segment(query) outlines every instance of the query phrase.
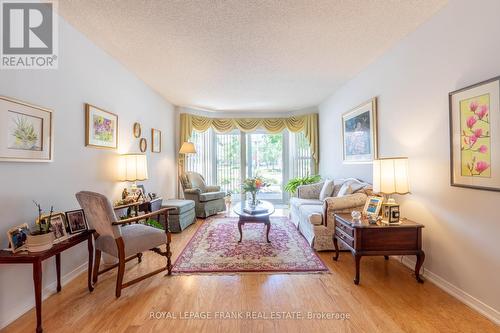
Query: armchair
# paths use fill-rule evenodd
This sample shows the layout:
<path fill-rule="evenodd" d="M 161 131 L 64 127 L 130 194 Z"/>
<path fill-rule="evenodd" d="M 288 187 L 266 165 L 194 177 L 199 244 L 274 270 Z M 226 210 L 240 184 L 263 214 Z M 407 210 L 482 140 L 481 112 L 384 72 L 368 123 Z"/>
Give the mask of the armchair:
<path fill-rule="evenodd" d="M 206 185 L 205 180 L 202 175 L 195 172 L 187 172 L 181 176 L 181 183 L 183 190 L 185 199 L 192 200 L 195 202 L 195 208 L 196 216 L 200 218 L 204 218 L 226 210 L 224 198 L 227 194 L 221 190 L 220 186 L 212 186 Z"/>
<path fill-rule="evenodd" d="M 117 219 L 111 202 L 104 196 L 98 193 L 82 191 L 76 194 L 77 200 L 84 211 L 88 222 L 92 229 L 97 230 L 94 234 L 95 246 L 95 263 L 93 273 L 93 284 L 97 283 L 98 275 L 118 267 L 115 295 L 118 299 L 121 295 L 121 290 L 147 278 L 166 270 L 170 276 L 172 268 L 170 247 L 171 235 L 167 223 L 164 231 L 138 223 L 141 220 L 162 215 L 168 220 L 168 211 L 174 208 L 163 208 L 154 212 L 121 220 Z M 150 250 L 167 258 L 166 266 L 127 282 L 123 283 L 125 263 L 135 258 L 142 262 L 142 252 Z M 102 251 L 118 259 L 118 263 L 99 271 L 100 260 Z M 165 252 L 158 249 L 161 245 L 166 245 Z M 131 207 L 138 204 L 123 205 L 119 208 Z"/>

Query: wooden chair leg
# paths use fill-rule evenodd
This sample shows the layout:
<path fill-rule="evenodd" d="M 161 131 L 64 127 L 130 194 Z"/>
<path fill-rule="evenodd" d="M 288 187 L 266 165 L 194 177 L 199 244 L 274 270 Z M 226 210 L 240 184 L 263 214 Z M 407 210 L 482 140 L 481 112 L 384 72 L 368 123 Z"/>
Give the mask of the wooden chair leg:
<path fill-rule="evenodd" d="M 98 274 L 100 265 L 101 257 L 101 251 L 96 249 L 95 254 L 95 262 L 93 270 L 93 276 L 92 281 L 95 285 L 97 283 L 98 279 Z"/>
<path fill-rule="evenodd" d="M 116 239 L 116 244 L 117 242 L 119 260 L 116 287 L 115 295 L 118 299 L 121 295 L 121 291 L 122 287 L 125 268 L 125 255 L 123 239 L 121 237 Z"/>
<path fill-rule="evenodd" d="M 172 274 L 172 268 L 171 259 L 171 255 L 172 255 L 170 247 L 171 239 L 171 234 L 169 230 L 168 232 L 168 226 L 167 229 L 167 239 L 166 248 L 167 266 L 167 274 L 170 275 Z"/>
<path fill-rule="evenodd" d="M 142 256 L 143 254 L 142 253 L 138 253 L 137 255 L 138 263 L 141 263 L 142 261 Z"/>

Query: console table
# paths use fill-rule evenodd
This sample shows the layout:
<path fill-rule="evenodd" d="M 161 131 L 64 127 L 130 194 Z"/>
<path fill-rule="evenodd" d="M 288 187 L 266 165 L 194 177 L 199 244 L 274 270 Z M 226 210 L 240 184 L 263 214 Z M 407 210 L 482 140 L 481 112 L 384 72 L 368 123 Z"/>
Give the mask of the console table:
<path fill-rule="evenodd" d="M 42 324 L 42 261 L 55 255 L 57 279 L 57 292 L 61 292 L 61 252 L 74 246 L 82 242 L 87 241 L 89 254 L 88 271 L 88 287 L 89 291 L 93 291 L 91 276 L 93 261 L 93 245 L 92 240 L 93 230 L 88 230 L 81 233 L 74 235 L 67 239 L 55 244 L 51 249 L 41 252 L 23 252 L 13 253 L 7 250 L 0 250 L 0 264 L 32 264 L 33 268 L 33 276 L 35 296 L 36 312 L 37 323 L 36 332 L 39 333 L 43 331 Z"/>
<path fill-rule="evenodd" d="M 419 283 L 423 283 L 419 273 L 425 258 L 425 254 L 422 250 L 422 231 L 423 225 L 407 219 L 401 221 L 401 224 L 390 225 L 379 222 L 370 225 L 366 219 L 356 223 L 352 218 L 350 214 L 335 214 L 335 232 L 333 236 L 333 240 L 336 252 L 335 256 L 333 260 L 337 261 L 339 257 L 339 253 L 338 240 L 348 247 L 355 258 L 355 266 L 356 270 L 354 282 L 358 286 L 360 279 L 360 261 L 362 256 L 383 256 L 387 261 L 389 255 L 414 255 L 418 258 L 415 267 L 415 273 L 416 279 Z"/>

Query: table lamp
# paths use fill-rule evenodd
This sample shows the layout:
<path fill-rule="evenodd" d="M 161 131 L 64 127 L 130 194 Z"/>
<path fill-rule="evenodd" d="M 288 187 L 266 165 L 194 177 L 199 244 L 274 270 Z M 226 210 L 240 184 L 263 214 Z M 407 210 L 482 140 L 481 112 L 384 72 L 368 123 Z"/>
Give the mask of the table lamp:
<path fill-rule="evenodd" d="M 410 193 L 408 177 L 408 158 L 404 157 L 398 158 L 386 158 L 378 159 L 373 161 L 373 188 L 374 192 L 384 194 L 384 202 L 382 206 L 382 222 L 387 223 L 399 223 L 400 213 L 399 205 L 396 202 L 391 196 L 393 194 L 398 194 L 402 195 Z"/>
<path fill-rule="evenodd" d="M 131 189 L 131 194 L 134 195 L 137 193 L 137 181 L 143 181 L 148 179 L 147 160 L 146 155 L 142 154 L 124 154 L 119 156 L 118 175 L 118 180 L 132 182 Z M 126 187 L 122 194 L 122 199 L 126 199 L 129 193 Z"/>

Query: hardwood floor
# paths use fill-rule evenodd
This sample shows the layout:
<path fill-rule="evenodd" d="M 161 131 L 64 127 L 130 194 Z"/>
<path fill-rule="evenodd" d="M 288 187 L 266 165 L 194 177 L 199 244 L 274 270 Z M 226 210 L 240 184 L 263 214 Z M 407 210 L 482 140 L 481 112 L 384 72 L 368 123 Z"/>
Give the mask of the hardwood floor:
<path fill-rule="evenodd" d="M 399 332 L 499 332 L 500 328 L 493 323 L 428 282 L 421 284 L 416 283 L 411 271 L 396 260 L 385 261 L 383 257 L 367 257 L 362 260 L 362 278 L 359 287 L 353 284 L 354 265 L 351 253 L 341 253 L 338 263 L 332 261 L 332 251 L 318 254 L 329 267 L 331 274 L 245 274 L 223 275 L 176 275 L 168 277 L 161 274 L 123 290 L 121 299 L 114 299 L 115 271 L 101 275 L 93 293 L 89 293 L 86 286 L 86 274 L 82 274 L 64 287 L 61 293 L 49 297 L 43 304 L 44 332 L 138 332 L 142 333 L 159 331 L 172 332 Z M 350 317 L 344 320 L 322 319 L 215 319 L 217 312 L 254 311 L 257 317 L 263 311 L 268 318 L 275 312 L 300 312 L 302 316 L 307 318 L 308 312 L 344 313 Z M 164 264 L 161 257 L 148 252 L 140 265 L 135 260 L 128 263 L 125 278 L 128 279 Z M 35 312 L 31 310 L 4 329 L 4 332 L 33 332 L 35 327 Z M 203 221 L 199 221 L 183 232 L 173 236 L 173 246 L 174 260 Z M 185 312 L 208 312 L 212 319 L 190 319 L 179 316 Z M 151 318 L 151 312 L 160 317 L 167 312 L 178 318 Z"/>

